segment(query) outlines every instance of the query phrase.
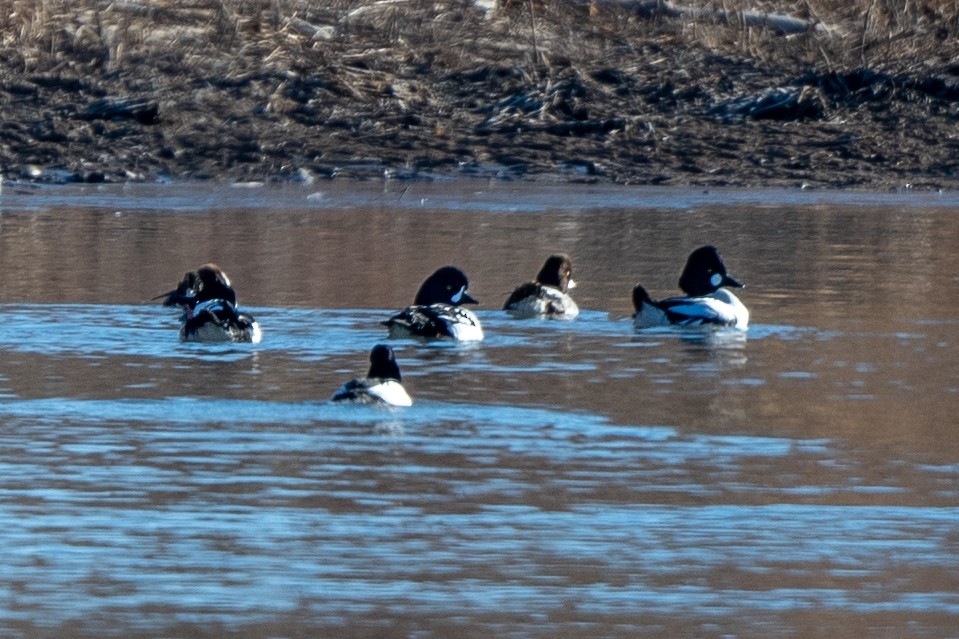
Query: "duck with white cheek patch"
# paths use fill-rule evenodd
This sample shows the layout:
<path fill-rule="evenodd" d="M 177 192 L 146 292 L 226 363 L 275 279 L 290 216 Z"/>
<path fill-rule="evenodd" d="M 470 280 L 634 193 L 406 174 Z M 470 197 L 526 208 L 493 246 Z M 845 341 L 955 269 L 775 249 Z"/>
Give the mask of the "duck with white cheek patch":
<path fill-rule="evenodd" d="M 465 304 L 474 304 L 478 302 L 468 293 L 468 279 L 460 269 L 452 266 L 446 266 L 437 270 L 423 282 L 411 306 L 394 315 L 382 323 L 389 328 L 389 336 L 393 338 L 415 337 L 426 338 L 445 338 L 460 341 L 478 341 L 483 339 L 483 331 L 479 320 L 474 313 L 461 306 Z"/>
<path fill-rule="evenodd" d="M 688 295 L 654 301 L 643 286 L 637 284 L 633 291 L 634 315 L 634 327 L 639 328 L 670 326 L 695 327 L 727 327 L 747 329 L 749 320 L 749 311 L 741 301 L 725 287 L 744 288 L 742 284 L 727 274 L 726 267 L 718 250 L 712 246 L 702 246 L 691 253 L 679 281 L 679 286 Z"/>

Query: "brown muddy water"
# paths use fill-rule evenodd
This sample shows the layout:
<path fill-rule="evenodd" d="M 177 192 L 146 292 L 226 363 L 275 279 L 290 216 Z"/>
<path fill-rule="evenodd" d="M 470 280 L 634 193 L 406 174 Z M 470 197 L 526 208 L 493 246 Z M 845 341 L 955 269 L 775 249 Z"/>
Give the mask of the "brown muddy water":
<path fill-rule="evenodd" d="M 327 184 L 281 188 L 166 185 L 92 188 L 5 186 L 0 199 L 0 486 L 0 637 L 956 637 L 959 630 L 959 195 L 696 191 L 475 182 Z M 487 338 L 471 346 L 393 341 L 414 407 L 392 411 L 327 403 L 339 383 L 366 370 L 368 349 L 387 335 L 378 322 L 409 302 L 423 277 L 447 262 L 467 271 Z M 640 280 L 656 295 L 672 294 L 687 252 L 704 242 L 719 245 L 753 315 L 748 332 L 634 331 L 629 320 L 631 287 Z M 259 346 L 179 344 L 176 314 L 148 300 L 211 259 L 224 267 L 265 332 Z M 533 276 L 549 253 L 562 250 L 573 258 L 581 316 L 573 322 L 519 321 L 498 310 L 512 288 Z"/>

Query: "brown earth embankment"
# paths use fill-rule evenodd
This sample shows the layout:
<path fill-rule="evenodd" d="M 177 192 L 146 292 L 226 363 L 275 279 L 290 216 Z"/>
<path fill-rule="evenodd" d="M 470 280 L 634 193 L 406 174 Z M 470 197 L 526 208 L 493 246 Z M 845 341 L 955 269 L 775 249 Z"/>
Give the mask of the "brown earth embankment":
<path fill-rule="evenodd" d="M 469 0 L 336 0 L 323 4 L 298 0 L 196 0 L 184 2 L 13 0 L 0 17 L 0 167 L 6 180 L 107 181 L 171 179 L 309 180 L 333 177 L 421 177 L 455 175 L 689 185 L 792 186 L 878 188 L 954 188 L 959 182 L 959 10 L 950 2 L 806 0 L 802 2 L 563 2 L 518 1 L 499 5 Z M 773 11 L 810 28 L 787 33 L 759 17 Z"/>

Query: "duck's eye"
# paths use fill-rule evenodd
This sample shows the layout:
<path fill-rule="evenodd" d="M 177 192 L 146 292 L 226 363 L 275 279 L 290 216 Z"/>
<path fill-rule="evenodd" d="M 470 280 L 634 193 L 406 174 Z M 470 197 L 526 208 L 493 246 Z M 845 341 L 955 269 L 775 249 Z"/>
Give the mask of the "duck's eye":
<path fill-rule="evenodd" d="M 451 291 L 453 287 L 451 287 L 453 286 L 448 284 L 447 286 L 446 284 L 446 289 L 447 291 Z"/>

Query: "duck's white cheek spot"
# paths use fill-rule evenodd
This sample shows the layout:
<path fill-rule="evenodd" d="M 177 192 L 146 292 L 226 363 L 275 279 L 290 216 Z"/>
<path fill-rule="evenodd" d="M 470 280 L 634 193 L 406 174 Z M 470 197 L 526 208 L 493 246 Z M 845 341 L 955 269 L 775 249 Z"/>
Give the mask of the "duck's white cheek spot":
<path fill-rule="evenodd" d="M 466 289 L 466 286 L 463 286 L 457 293 L 452 296 L 451 301 L 454 303 L 459 303 L 462 299 Z"/>
<path fill-rule="evenodd" d="M 568 282 L 567 288 L 570 289 L 572 289 L 576 287 L 576 282 L 572 279 L 571 278 Z"/>
<path fill-rule="evenodd" d="M 713 287 L 719 287 L 723 280 L 723 276 L 718 273 L 714 273 L 710 278 L 710 282 Z"/>

